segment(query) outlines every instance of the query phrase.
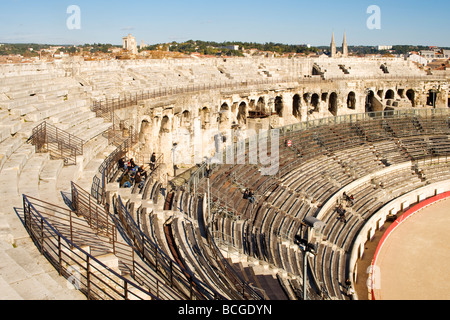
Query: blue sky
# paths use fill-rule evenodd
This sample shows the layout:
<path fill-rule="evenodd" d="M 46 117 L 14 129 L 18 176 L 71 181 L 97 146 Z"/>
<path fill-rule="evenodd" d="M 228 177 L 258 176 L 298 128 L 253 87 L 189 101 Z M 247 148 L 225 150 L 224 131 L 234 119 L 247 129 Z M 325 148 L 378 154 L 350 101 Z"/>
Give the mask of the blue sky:
<path fill-rule="evenodd" d="M 341 44 L 344 31 L 346 32 L 349 45 L 384 45 L 401 44 L 450 46 L 450 25 L 448 21 L 450 10 L 450 0 L 431 0 L 427 1 L 405 0 L 310 0 L 306 1 L 300 0 L 224 0 L 220 1 L 184 0 L 167 0 L 163 1 L 143 0 L 69 0 L 0 0 L 0 43 L 27 42 L 55 44 L 69 44 L 104 43 L 121 44 L 121 38 L 131 32 L 139 42 L 143 41 L 148 44 L 176 41 L 196 40 L 223 41 L 276 42 L 291 44 L 329 45 L 332 31 L 335 33 L 337 45 Z M 80 8 L 81 30 L 69 30 L 65 24 L 69 16 L 66 9 L 71 5 L 76 5 Z M 369 29 L 366 23 L 371 15 L 366 12 L 369 5 L 377 5 L 381 11 L 381 30 Z"/>

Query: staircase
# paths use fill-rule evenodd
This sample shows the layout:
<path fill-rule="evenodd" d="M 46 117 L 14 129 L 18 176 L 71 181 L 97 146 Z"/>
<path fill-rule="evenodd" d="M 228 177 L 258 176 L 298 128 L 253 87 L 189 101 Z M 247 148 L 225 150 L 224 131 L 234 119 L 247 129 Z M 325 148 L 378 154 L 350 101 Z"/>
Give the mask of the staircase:
<path fill-rule="evenodd" d="M 84 141 L 81 139 L 46 122 L 44 122 L 33 129 L 33 133 L 30 139 L 29 139 L 36 149 L 36 153 L 49 153 L 52 159 L 62 159 L 65 165 L 75 165 L 77 162 L 77 157 L 83 154 L 83 149 Z"/>

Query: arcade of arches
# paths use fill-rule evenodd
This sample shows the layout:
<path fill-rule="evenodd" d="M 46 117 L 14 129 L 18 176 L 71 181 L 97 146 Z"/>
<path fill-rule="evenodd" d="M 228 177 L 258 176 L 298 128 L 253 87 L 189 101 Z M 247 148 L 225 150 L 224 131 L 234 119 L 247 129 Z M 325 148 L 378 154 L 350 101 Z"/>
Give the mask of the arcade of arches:
<path fill-rule="evenodd" d="M 294 88 L 290 87 L 273 89 L 250 89 L 236 93 L 225 94 L 219 91 L 201 92 L 166 101 L 144 101 L 138 108 L 135 124 L 140 133 L 143 148 L 152 148 L 148 152 L 164 153 L 165 159 L 171 159 L 172 145 L 179 142 L 175 133 L 184 130 L 183 137 L 192 136 L 203 130 L 215 130 L 223 133 L 229 130 L 253 130 L 257 132 L 263 129 L 274 128 L 304 121 L 336 116 L 410 108 L 437 108 L 450 107 L 449 91 L 445 84 L 438 81 L 404 84 L 400 85 L 390 82 L 382 86 L 373 85 L 361 80 L 353 83 L 343 82 L 328 82 L 309 87 Z M 214 141 L 201 141 L 205 148 L 201 156 L 210 156 L 214 151 Z M 178 148 L 185 148 L 184 153 L 191 154 L 191 146 L 187 143 Z"/>

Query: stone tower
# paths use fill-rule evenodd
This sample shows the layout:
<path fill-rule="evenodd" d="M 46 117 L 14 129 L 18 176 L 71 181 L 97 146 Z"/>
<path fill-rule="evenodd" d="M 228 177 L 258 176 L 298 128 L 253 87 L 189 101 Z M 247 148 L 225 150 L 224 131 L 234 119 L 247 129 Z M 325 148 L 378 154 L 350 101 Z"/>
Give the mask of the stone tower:
<path fill-rule="evenodd" d="M 123 38 L 123 49 L 133 54 L 137 54 L 138 52 L 136 39 L 130 33 L 128 36 Z"/>
<path fill-rule="evenodd" d="M 331 48 L 330 46 L 331 56 L 332 58 L 336 57 L 337 53 L 337 51 L 334 35 L 334 31 L 332 35 Z"/>
<path fill-rule="evenodd" d="M 342 55 L 343 57 L 347 57 L 348 55 L 348 47 L 347 43 L 346 34 L 344 33 L 343 43 L 342 48 L 343 48 Z"/>

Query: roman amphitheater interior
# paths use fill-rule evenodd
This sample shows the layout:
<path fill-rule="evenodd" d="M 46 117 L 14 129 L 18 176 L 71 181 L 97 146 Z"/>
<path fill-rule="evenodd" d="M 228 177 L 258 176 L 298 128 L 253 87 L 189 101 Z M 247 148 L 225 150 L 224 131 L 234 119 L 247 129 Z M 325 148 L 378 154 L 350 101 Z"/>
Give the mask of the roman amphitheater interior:
<path fill-rule="evenodd" d="M 417 202 L 450 189 L 450 124 L 448 75 L 425 72 L 409 61 L 390 58 L 236 58 L 100 61 L 83 62 L 67 60 L 38 64 L 0 65 L 0 191 L 2 195 L 0 218 L 0 291 L 3 299 L 47 299 L 250 300 L 361 299 L 359 294 L 348 295 L 343 285 L 348 278 L 354 283 L 367 280 L 358 277 L 357 262 L 363 257 L 365 244 L 388 218 Z M 146 170 L 148 176 L 143 184 L 122 189 L 119 184 L 123 173 L 117 162 L 120 158 L 132 159 Z M 278 155 L 277 169 L 267 172 L 262 153 L 255 156 L 257 148 L 263 150 L 264 142 L 270 155 Z M 243 197 L 243 191 L 249 188 L 255 192 L 254 203 Z M 339 220 L 338 205 L 346 210 L 346 221 Z M 351 207 L 343 197 L 344 193 L 355 196 Z M 157 157 L 154 168 L 149 165 L 152 153 Z"/>

